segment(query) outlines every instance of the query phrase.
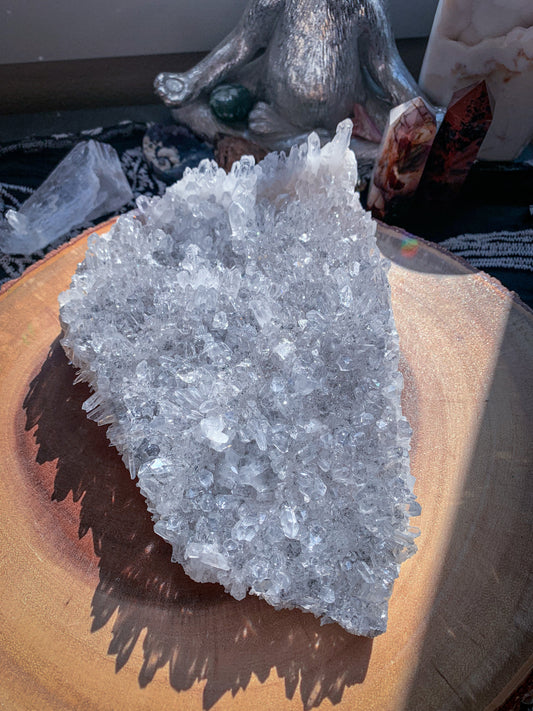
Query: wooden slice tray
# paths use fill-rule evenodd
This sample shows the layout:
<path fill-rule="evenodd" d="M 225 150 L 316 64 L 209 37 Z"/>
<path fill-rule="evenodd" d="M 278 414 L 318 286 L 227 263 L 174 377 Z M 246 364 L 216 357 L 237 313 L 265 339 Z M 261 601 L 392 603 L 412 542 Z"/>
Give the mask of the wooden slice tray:
<path fill-rule="evenodd" d="M 277 612 L 254 597 L 237 603 L 217 586 L 194 584 L 170 558 L 170 548 L 154 534 L 141 496 L 101 428 L 87 420 L 80 406 L 89 394 L 85 385 L 73 385 L 74 372 L 60 349 L 57 299 L 84 255 L 87 234 L 49 256 L 3 290 L 0 300 L 0 559 L 3 589 L 0 599 L 0 707 L 19 711 L 189 709 L 243 710 L 332 709 L 372 711 L 495 710 L 532 667 L 533 391 L 533 314 L 500 285 L 423 241 L 406 241 L 401 233 L 382 227 L 379 245 L 393 260 L 390 278 L 405 373 L 404 409 L 414 429 L 412 464 L 423 515 L 413 523 L 420 527 L 419 552 L 403 566 L 391 600 L 388 632 L 373 641 L 348 635 L 337 625 L 320 626 L 312 616 L 295 611 Z"/>

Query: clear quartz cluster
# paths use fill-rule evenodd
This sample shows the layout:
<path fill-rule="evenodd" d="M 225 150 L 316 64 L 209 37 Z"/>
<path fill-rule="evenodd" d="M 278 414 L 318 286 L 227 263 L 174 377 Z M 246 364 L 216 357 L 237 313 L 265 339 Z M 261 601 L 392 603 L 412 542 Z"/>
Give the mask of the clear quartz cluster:
<path fill-rule="evenodd" d="M 388 600 L 401 562 L 416 551 L 410 517 L 419 513 L 409 469 L 410 427 L 401 412 L 402 377 L 398 370 L 399 346 L 391 308 L 386 262 L 376 247 L 375 224 L 354 193 L 358 167 L 349 146 L 351 123 L 342 122 L 333 141 L 322 148 L 316 135 L 287 155 L 270 154 L 258 165 L 246 156 L 228 174 L 208 160 L 191 170 L 161 198 L 139 200 L 137 213 L 121 217 L 110 234 L 91 238 L 85 261 L 79 266 L 69 290 L 60 296 L 63 348 L 95 393 L 83 405 L 91 419 L 109 425 L 108 434 L 146 498 L 157 532 L 173 546 L 173 557 L 195 581 L 218 581 L 238 600 L 249 592 L 280 608 L 299 607 L 357 634 L 373 636 L 386 630 Z"/>

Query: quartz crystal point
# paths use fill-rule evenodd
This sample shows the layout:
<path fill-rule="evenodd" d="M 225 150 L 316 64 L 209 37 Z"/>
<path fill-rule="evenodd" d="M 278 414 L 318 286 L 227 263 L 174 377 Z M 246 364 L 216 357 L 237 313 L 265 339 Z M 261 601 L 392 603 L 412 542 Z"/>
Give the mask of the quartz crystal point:
<path fill-rule="evenodd" d="M 452 98 L 429 154 L 419 189 L 421 197 L 428 199 L 445 200 L 456 197 L 464 183 L 478 155 L 480 147 L 492 123 L 492 114 L 486 83 L 482 81 L 473 86 L 457 91 Z"/>
<path fill-rule="evenodd" d="M 419 186 L 430 150 L 434 141 L 437 126 L 435 115 L 422 98 L 418 97 L 392 109 L 389 122 L 382 139 L 378 157 L 373 171 L 367 203 L 374 216 L 383 219 L 403 201 L 414 196 Z"/>
<path fill-rule="evenodd" d="M 298 607 L 357 634 L 373 636 L 386 630 L 388 600 L 401 562 L 414 553 L 416 530 L 410 527 L 410 517 L 419 513 L 409 469 L 410 427 L 401 412 L 402 377 L 398 370 L 399 346 L 391 308 L 387 262 L 376 247 L 375 224 L 354 191 L 357 177 L 356 159 L 348 147 L 353 126 L 345 120 L 332 141 L 321 149 L 317 135 L 287 155 L 270 154 L 258 165 L 246 156 L 227 173 L 208 160 L 191 170 L 161 198 L 140 199 L 137 214 L 122 216 L 109 234 L 91 238 L 85 261 L 79 266 L 69 290 L 60 296 L 63 347 L 94 393 L 83 406 L 92 420 L 110 425 L 107 432 L 145 496 L 157 532 L 173 546 L 173 556 L 196 581 L 218 581 L 238 600 L 250 591 L 278 608 Z"/>
<path fill-rule="evenodd" d="M 533 0 L 440 0 L 420 75 L 420 85 L 432 100 L 442 105 L 447 105 L 455 91 L 484 79 L 494 100 L 492 124 L 481 148 L 479 156 L 481 160 L 508 161 L 517 158 L 523 149 L 533 138 Z"/>
<path fill-rule="evenodd" d="M 44 182 L 25 202 L 18 212 L 11 210 L 7 212 L 7 224 L 0 227 L 0 250 L 12 254 L 30 254 L 43 248 L 75 227 L 83 223 L 117 211 L 134 197 L 114 148 L 107 144 L 91 140 L 77 144 L 56 167 Z"/>

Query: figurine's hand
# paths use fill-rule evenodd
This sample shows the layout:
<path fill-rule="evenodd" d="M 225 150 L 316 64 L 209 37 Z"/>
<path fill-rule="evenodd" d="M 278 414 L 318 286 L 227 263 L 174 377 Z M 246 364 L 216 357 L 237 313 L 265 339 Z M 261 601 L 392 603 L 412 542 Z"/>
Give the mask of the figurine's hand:
<path fill-rule="evenodd" d="M 179 106 L 188 101 L 196 97 L 193 89 L 185 74 L 169 73 L 161 73 L 156 78 L 154 82 L 154 87 L 155 91 L 167 106 Z"/>

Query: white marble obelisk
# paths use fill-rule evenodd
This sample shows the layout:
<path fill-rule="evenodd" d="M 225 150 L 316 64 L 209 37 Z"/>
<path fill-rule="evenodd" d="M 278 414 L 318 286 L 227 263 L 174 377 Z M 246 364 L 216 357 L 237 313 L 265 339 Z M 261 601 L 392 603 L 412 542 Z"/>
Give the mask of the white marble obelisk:
<path fill-rule="evenodd" d="M 421 73 L 420 85 L 434 102 L 446 106 L 454 91 L 484 79 L 494 101 L 492 125 L 482 146 L 479 157 L 485 160 L 514 160 L 533 138 L 533 0 L 440 0 Z"/>

